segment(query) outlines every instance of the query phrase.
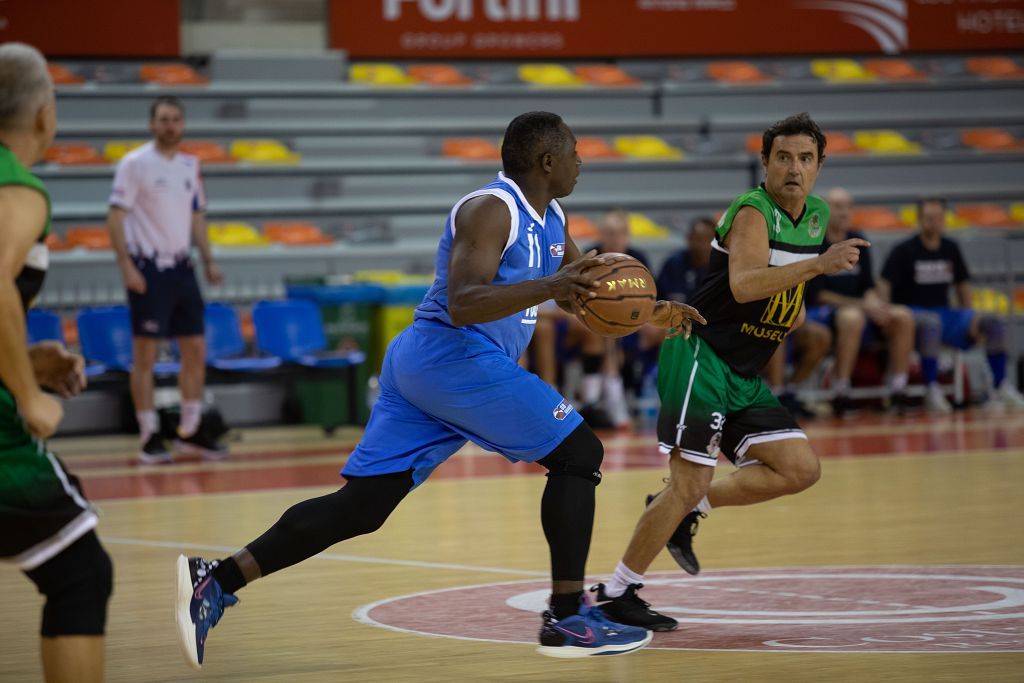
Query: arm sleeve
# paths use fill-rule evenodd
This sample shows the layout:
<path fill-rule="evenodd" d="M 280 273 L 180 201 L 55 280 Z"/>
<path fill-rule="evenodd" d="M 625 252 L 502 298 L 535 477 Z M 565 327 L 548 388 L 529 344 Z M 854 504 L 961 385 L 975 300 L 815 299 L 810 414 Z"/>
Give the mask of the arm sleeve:
<path fill-rule="evenodd" d="M 951 242 L 953 249 L 954 283 L 959 284 L 969 280 L 970 276 L 968 268 L 964 259 L 960 248 L 955 242 Z"/>
<path fill-rule="evenodd" d="M 132 210 L 138 193 L 138 179 L 135 166 L 130 159 L 124 158 L 118 163 L 108 204 L 127 210 Z"/>
<path fill-rule="evenodd" d="M 206 205 L 207 201 L 205 191 L 205 187 L 202 176 L 201 170 L 197 164 L 195 183 L 196 190 L 193 197 L 192 208 L 193 212 L 202 212 L 206 210 Z"/>
<path fill-rule="evenodd" d="M 873 264 L 871 254 L 871 248 L 860 248 L 860 271 L 858 277 L 858 293 L 862 298 L 868 291 L 874 287 Z"/>
<path fill-rule="evenodd" d="M 900 273 L 906 271 L 906 260 L 902 254 L 903 250 L 899 244 L 889 253 L 881 272 L 881 276 L 890 283 L 891 288 L 894 289 L 902 283 L 904 279 Z"/>

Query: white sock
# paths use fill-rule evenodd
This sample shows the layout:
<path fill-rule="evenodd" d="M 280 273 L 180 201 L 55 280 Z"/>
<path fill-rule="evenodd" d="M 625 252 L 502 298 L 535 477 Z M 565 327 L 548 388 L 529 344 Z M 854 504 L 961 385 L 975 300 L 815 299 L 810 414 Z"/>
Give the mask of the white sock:
<path fill-rule="evenodd" d="M 850 386 L 850 379 L 842 379 L 836 378 L 833 385 L 836 395 L 844 395 L 849 392 Z"/>
<path fill-rule="evenodd" d="M 581 403 L 585 406 L 597 403 L 601 396 L 602 382 L 602 376 L 599 374 L 589 374 L 582 377 L 580 392 Z"/>
<path fill-rule="evenodd" d="M 621 596 L 631 584 L 642 583 L 644 575 L 631 571 L 623 562 L 619 561 L 611 580 L 605 586 L 605 595 L 609 597 L 614 598 Z"/>
<path fill-rule="evenodd" d="M 136 415 L 139 426 L 140 439 L 144 444 L 156 432 L 158 423 L 157 418 L 157 412 L 153 409 L 137 411 Z"/>
<path fill-rule="evenodd" d="M 188 437 L 195 433 L 199 426 L 201 418 L 202 408 L 202 401 L 198 400 L 183 400 L 181 403 L 181 417 L 178 429 L 179 436 L 184 437 Z"/>
<path fill-rule="evenodd" d="M 893 374 L 890 379 L 890 386 L 892 391 L 896 392 L 900 392 L 904 390 L 908 383 L 908 373 L 899 373 L 897 374 Z"/>
<path fill-rule="evenodd" d="M 701 500 L 697 505 L 695 509 L 700 512 L 706 514 L 710 512 L 712 508 L 706 495 Z"/>

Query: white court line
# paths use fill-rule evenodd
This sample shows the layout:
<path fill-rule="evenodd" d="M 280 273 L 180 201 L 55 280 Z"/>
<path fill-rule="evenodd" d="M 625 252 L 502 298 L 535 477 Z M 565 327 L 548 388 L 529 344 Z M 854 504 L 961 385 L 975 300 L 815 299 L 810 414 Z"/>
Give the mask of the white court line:
<path fill-rule="evenodd" d="M 310 559 L 320 559 L 336 561 L 391 565 L 504 574 L 526 576 L 549 577 L 550 573 L 537 571 L 506 568 L 469 565 L 383 558 L 363 556 L 322 553 L 314 556 Z M 207 550 L 230 553 L 236 551 L 238 547 L 169 541 L 159 541 L 102 536 L 100 540 L 104 543 L 150 547 L 185 549 Z"/>

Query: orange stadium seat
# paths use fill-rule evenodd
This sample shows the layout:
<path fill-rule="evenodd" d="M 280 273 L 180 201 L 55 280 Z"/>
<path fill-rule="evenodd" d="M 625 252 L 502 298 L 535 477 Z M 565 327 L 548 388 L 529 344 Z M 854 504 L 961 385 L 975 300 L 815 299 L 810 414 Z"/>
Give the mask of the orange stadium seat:
<path fill-rule="evenodd" d="M 826 151 L 826 155 L 862 154 L 864 150 L 855 144 L 855 142 L 849 136 L 844 133 L 836 131 L 825 132 L 827 142 Z"/>
<path fill-rule="evenodd" d="M 52 63 L 47 64 L 48 71 L 52 80 L 55 85 L 74 85 L 83 83 L 84 79 L 63 65 Z"/>
<path fill-rule="evenodd" d="M 902 59 L 869 59 L 864 62 L 865 69 L 872 74 L 884 80 L 899 81 L 922 80 L 928 77 L 909 61 Z"/>
<path fill-rule="evenodd" d="M 190 67 L 184 64 L 176 63 L 166 63 L 162 64 L 147 64 L 141 66 L 139 72 L 140 78 L 144 81 L 161 85 L 204 85 L 208 83 L 208 79 L 202 76 Z"/>
<path fill-rule="evenodd" d="M 1024 69 L 1013 60 L 1007 57 L 974 57 L 966 60 L 966 65 L 969 72 L 987 78 L 1024 78 Z"/>
<path fill-rule="evenodd" d="M 1006 130 L 995 128 L 986 128 L 984 129 L 970 129 L 962 132 L 961 139 L 965 145 L 981 150 L 990 151 L 1017 151 L 1024 150 L 1024 140 L 1019 140 Z"/>
<path fill-rule="evenodd" d="M 202 140 L 183 140 L 179 147 L 180 151 L 198 157 L 201 163 L 207 163 L 211 164 L 220 163 L 235 163 L 237 160 L 220 144 L 214 141 Z"/>
<path fill-rule="evenodd" d="M 726 83 L 735 84 L 768 83 L 773 79 L 762 72 L 758 67 L 751 63 L 740 61 L 721 61 L 708 64 L 707 69 L 708 76 L 716 80 Z"/>
<path fill-rule="evenodd" d="M 472 84 L 473 80 L 453 66 L 448 64 L 424 64 L 410 66 L 407 71 L 408 75 L 417 82 L 437 86 L 459 86 Z"/>
<path fill-rule="evenodd" d="M 84 143 L 54 143 L 47 151 L 45 155 L 45 161 L 62 165 L 84 165 L 107 164 L 107 160 L 92 146 Z"/>
<path fill-rule="evenodd" d="M 865 206 L 853 208 L 852 221 L 855 227 L 865 230 L 903 230 L 907 227 L 896 213 L 889 208 Z"/>
<path fill-rule="evenodd" d="M 323 234 L 319 227 L 311 223 L 300 221 L 282 221 L 280 222 L 269 222 L 264 225 L 263 232 L 264 236 L 277 243 L 296 246 L 309 245 L 321 245 L 335 242 L 330 236 Z"/>
<path fill-rule="evenodd" d="M 567 219 L 570 233 L 574 241 L 599 237 L 599 232 L 597 226 L 589 219 L 585 216 L 578 214 L 570 214 Z"/>
<path fill-rule="evenodd" d="M 92 250 L 107 250 L 112 248 L 109 232 L 105 226 L 79 226 L 70 228 L 66 231 L 65 238 L 65 244 L 70 248 L 80 247 Z"/>
<path fill-rule="evenodd" d="M 746 151 L 751 154 L 756 155 L 760 155 L 763 142 L 763 133 L 752 133 L 747 136 L 745 146 L 746 144 Z"/>
<path fill-rule="evenodd" d="M 444 141 L 442 152 L 443 156 L 471 160 L 501 160 L 501 154 L 499 146 L 490 140 L 483 138 L 451 138 Z"/>
<path fill-rule="evenodd" d="M 1004 207 L 994 204 L 964 204 L 957 207 L 954 212 L 957 218 L 974 227 L 988 227 L 1003 228 L 1013 226 L 1018 223 Z"/>
<path fill-rule="evenodd" d="M 79 346 L 79 336 L 77 322 L 73 316 L 68 318 L 62 318 L 61 325 L 65 346 L 69 348 L 74 348 Z"/>
<path fill-rule="evenodd" d="M 581 137 L 577 139 L 576 149 L 579 155 L 582 159 L 594 160 L 607 159 L 618 159 L 623 157 L 622 153 L 615 149 L 605 140 L 599 137 Z"/>
<path fill-rule="evenodd" d="M 70 248 L 56 233 L 50 232 L 46 237 L 44 241 L 47 247 L 51 251 L 63 251 Z"/>
<path fill-rule="evenodd" d="M 635 85 L 638 81 L 616 65 L 581 65 L 574 69 L 575 74 L 593 86 L 616 87 Z"/>

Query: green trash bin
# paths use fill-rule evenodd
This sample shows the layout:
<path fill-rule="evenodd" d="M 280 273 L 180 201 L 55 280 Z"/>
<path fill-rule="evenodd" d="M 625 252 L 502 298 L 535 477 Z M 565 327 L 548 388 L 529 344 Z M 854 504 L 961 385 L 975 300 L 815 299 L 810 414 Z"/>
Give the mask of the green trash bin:
<path fill-rule="evenodd" d="M 368 284 L 342 285 L 292 284 L 286 288 L 288 297 L 312 300 L 319 306 L 329 350 L 359 350 L 370 356 L 374 347 L 374 312 L 384 296 L 382 287 Z M 367 399 L 367 386 L 370 375 L 379 373 L 379 368 L 371 367 L 372 363 L 366 362 L 356 367 L 355 391 L 350 393 L 347 385 L 335 378 L 329 379 L 303 378 L 296 383 L 296 391 L 303 422 L 309 424 L 319 424 L 328 430 L 349 423 L 352 412 L 357 424 L 364 425 L 368 421 L 370 409 Z M 354 411 L 350 412 L 350 402 L 354 402 Z"/>

